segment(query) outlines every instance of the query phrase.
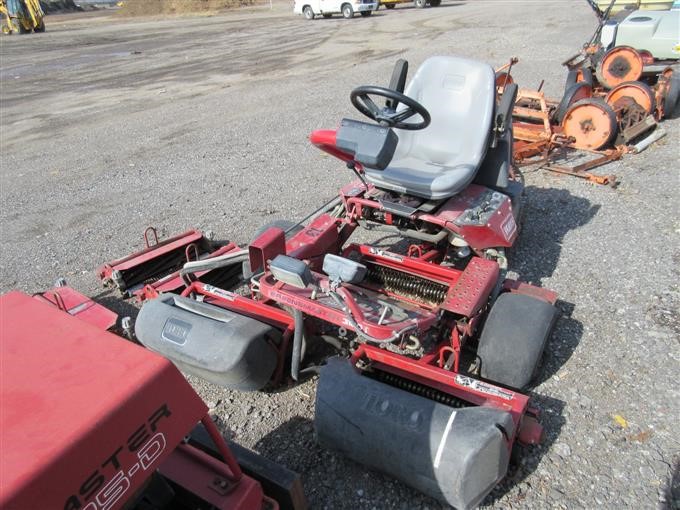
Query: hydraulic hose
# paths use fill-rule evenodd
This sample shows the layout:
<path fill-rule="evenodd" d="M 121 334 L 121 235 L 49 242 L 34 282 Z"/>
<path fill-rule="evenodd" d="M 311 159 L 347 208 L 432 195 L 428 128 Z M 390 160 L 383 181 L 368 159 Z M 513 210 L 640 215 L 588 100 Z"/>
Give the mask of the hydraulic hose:
<path fill-rule="evenodd" d="M 294 323 L 294 333 L 291 364 L 291 375 L 294 380 L 298 381 L 300 369 L 300 364 L 302 353 L 302 349 L 304 329 L 304 320 L 302 312 L 294 307 L 293 311 Z"/>
<path fill-rule="evenodd" d="M 188 276 L 200 271 L 206 271 L 238 264 L 248 259 L 248 250 L 240 250 L 236 252 L 232 252 L 213 258 L 185 263 L 179 274 L 182 279 L 187 286 L 191 285 L 191 280 Z"/>

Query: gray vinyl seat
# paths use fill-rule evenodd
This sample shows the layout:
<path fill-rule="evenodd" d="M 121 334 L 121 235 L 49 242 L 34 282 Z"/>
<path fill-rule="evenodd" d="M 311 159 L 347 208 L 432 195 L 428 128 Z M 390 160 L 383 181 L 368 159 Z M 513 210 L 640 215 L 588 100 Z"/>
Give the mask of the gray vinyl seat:
<path fill-rule="evenodd" d="M 431 113 L 431 124 L 426 128 L 418 131 L 396 130 L 399 140 L 395 153 L 388 167 L 383 170 L 364 168 L 366 179 L 379 188 L 436 200 L 450 197 L 460 192 L 472 182 L 485 156 L 490 140 L 495 102 L 495 72 L 487 63 L 457 57 L 436 56 L 427 59 L 419 68 L 403 93 L 419 102 Z"/>

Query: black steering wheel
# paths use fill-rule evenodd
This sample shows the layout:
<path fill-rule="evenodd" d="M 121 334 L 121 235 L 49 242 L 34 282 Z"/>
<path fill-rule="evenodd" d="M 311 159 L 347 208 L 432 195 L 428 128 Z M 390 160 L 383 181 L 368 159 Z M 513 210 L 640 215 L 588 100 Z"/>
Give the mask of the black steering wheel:
<path fill-rule="evenodd" d="M 425 107 L 410 97 L 391 89 L 378 86 L 361 86 L 354 89 L 350 95 L 351 102 L 361 113 L 382 125 L 403 130 L 420 130 L 425 128 L 431 123 L 431 116 Z M 386 106 L 381 108 L 371 99 L 371 95 L 386 98 Z M 422 122 L 414 122 L 410 123 L 404 121 L 417 114 L 422 118 Z M 404 109 L 396 110 L 400 103 L 404 105 Z"/>

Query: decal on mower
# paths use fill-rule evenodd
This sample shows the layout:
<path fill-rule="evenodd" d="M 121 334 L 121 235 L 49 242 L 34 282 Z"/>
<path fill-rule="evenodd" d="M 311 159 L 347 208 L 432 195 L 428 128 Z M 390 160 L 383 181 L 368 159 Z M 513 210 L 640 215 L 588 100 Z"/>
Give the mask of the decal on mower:
<path fill-rule="evenodd" d="M 162 339 L 178 345 L 183 345 L 185 344 L 192 326 L 190 323 L 174 318 L 169 318 L 164 325 L 161 335 Z"/>
<path fill-rule="evenodd" d="M 367 413 L 380 417 L 386 417 L 390 418 L 392 422 L 406 429 L 414 430 L 415 431 L 419 429 L 423 421 L 421 410 L 413 410 L 384 398 L 377 394 L 369 392 L 365 394 L 362 407 Z"/>
<path fill-rule="evenodd" d="M 127 439 L 126 443 L 120 446 L 93 471 L 82 483 L 77 492 L 66 499 L 63 510 L 109 510 L 119 501 L 131 486 L 131 479 L 139 472 L 145 472 L 156 462 L 166 448 L 167 444 L 164 434 L 158 431 L 158 423 L 162 418 L 172 416 L 167 404 L 163 404 L 149 417 L 147 421 L 133 431 Z M 115 470 L 114 474 L 108 482 L 105 472 Z M 125 457 L 133 457 L 126 461 Z"/>
<path fill-rule="evenodd" d="M 512 400 L 514 396 L 514 393 L 469 377 L 461 375 L 456 375 L 456 383 L 479 392 L 498 397 L 507 400 Z"/>
<path fill-rule="evenodd" d="M 501 227 L 506 240 L 510 240 L 514 234 L 517 228 L 516 222 L 515 221 L 514 216 L 510 215 L 502 224 Z"/>
<path fill-rule="evenodd" d="M 235 297 L 235 294 L 231 292 L 225 290 L 214 286 L 213 285 L 205 284 L 203 287 L 206 292 L 210 293 L 223 298 L 229 301 L 234 301 Z"/>
<path fill-rule="evenodd" d="M 299 299 L 279 291 L 274 290 L 271 291 L 269 296 L 272 300 L 289 305 L 301 311 L 313 316 L 326 320 L 330 322 L 334 322 L 335 318 L 321 307 L 316 306 L 315 304 L 311 303 L 304 299 Z M 346 318 L 342 322 L 348 326 L 352 325 Z"/>
<path fill-rule="evenodd" d="M 402 263 L 405 257 L 400 256 L 384 250 L 373 247 L 369 247 L 369 253 L 380 257 Z"/>

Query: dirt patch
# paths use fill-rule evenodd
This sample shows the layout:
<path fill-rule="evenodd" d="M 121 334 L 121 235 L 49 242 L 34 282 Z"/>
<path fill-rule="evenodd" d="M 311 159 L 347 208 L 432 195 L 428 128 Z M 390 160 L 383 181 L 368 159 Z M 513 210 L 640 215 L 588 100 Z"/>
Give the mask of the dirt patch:
<path fill-rule="evenodd" d="M 178 14 L 196 12 L 206 12 L 217 11 L 247 5 L 251 5 L 255 4 L 257 0 L 128 0 L 124 5 L 120 14 L 131 16 L 165 14 Z"/>

